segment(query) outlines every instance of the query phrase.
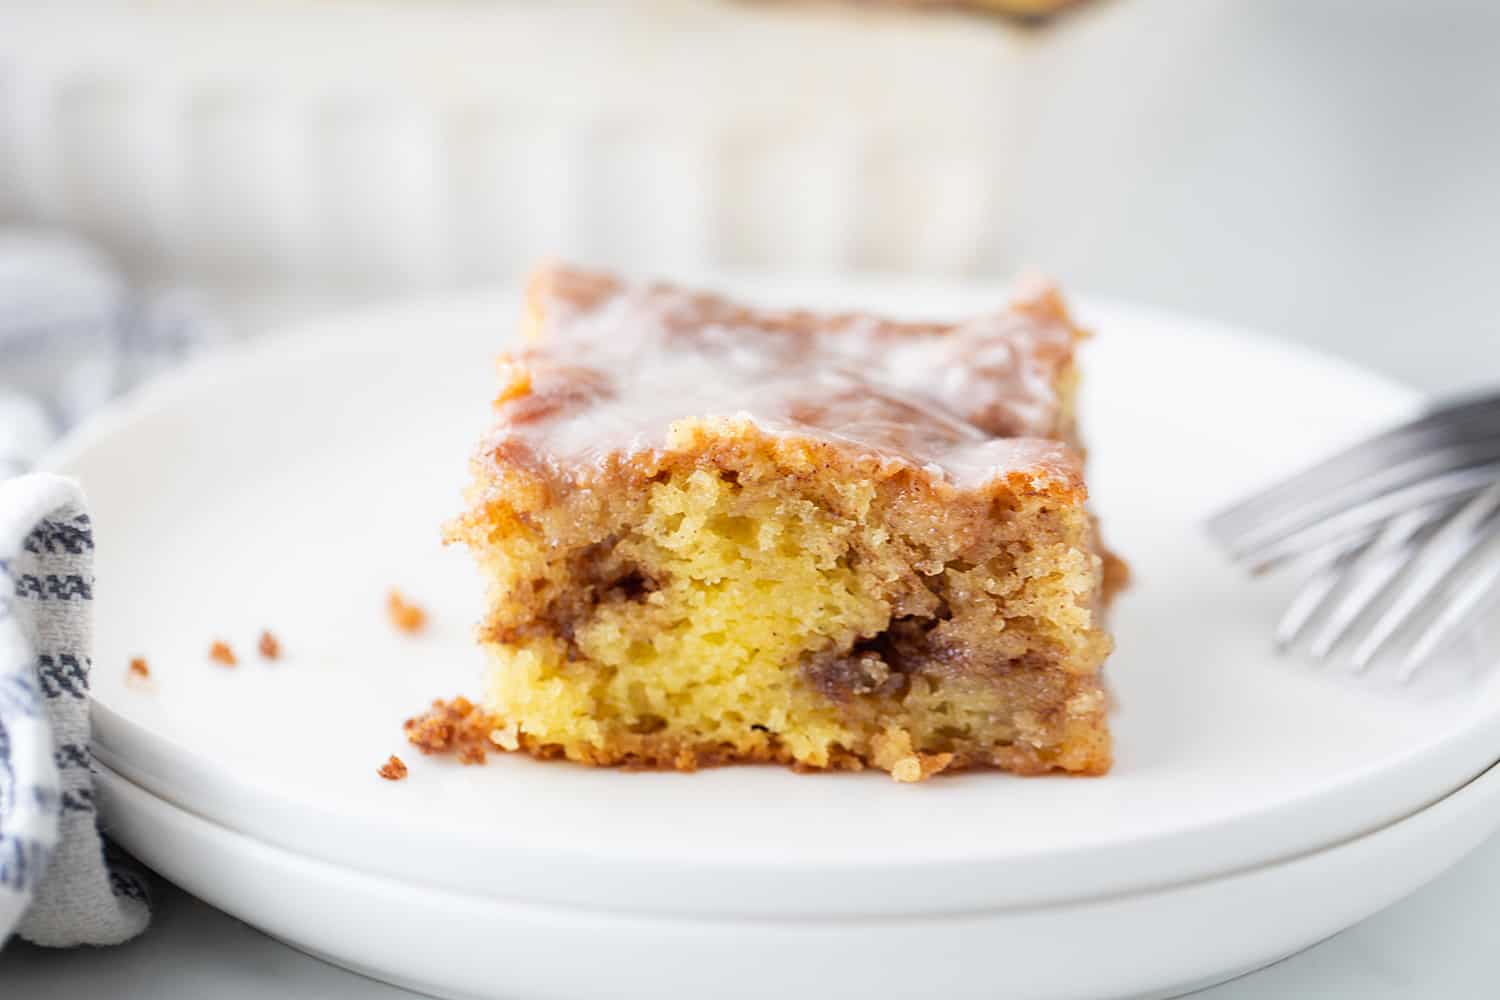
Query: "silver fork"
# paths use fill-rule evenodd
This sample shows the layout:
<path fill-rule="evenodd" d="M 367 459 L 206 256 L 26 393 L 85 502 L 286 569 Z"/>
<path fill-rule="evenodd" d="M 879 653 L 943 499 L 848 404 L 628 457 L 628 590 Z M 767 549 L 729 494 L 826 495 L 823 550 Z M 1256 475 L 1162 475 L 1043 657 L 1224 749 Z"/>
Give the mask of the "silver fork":
<path fill-rule="evenodd" d="M 1500 392 L 1449 403 L 1351 447 L 1223 511 L 1208 520 L 1208 531 L 1240 563 L 1257 573 L 1295 562 L 1311 570 L 1275 629 L 1275 645 L 1284 652 L 1302 646 L 1316 661 L 1344 658 L 1359 673 L 1400 651 L 1396 677 L 1407 681 L 1500 599 Z"/>

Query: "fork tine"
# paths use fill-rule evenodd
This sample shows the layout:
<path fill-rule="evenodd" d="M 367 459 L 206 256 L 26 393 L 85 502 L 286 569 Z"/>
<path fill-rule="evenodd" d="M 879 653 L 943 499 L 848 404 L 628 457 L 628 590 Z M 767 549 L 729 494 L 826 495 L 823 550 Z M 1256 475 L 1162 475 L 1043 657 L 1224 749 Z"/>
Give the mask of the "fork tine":
<path fill-rule="evenodd" d="M 1470 499 L 1418 548 L 1407 567 L 1413 572 L 1400 583 L 1394 597 L 1353 652 L 1352 661 L 1357 669 L 1363 670 L 1385 649 L 1393 637 L 1412 617 L 1472 549 L 1461 543 L 1500 507 L 1500 482 L 1496 482 Z"/>
<path fill-rule="evenodd" d="M 1309 496 L 1324 497 L 1381 472 L 1400 460 L 1433 452 L 1443 448 L 1490 438 L 1500 431 L 1500 394 L 1490 394 L 1462 400 L 1433 410 L 1413 420 L 1350 447 L 1222 511 L 1208 521 L 1211 534 L 1230 545 L 1274 519 L 1283 519 L 1303 507 Z"/>
<path fill-rule="evenodd" d="M 1241 555 L 1277 542 L 1302 530 L 1385 495 L 1470 468 L 1500 465 L 1500 426 L 1492 438 L 1441 447 L 1395 462 L 1340 487 L 1316 493 L 1309 492 L 1298 507 L 1264 519 L 1252 528 L 1237 536 L 1230 544 L 1231 551 Z"/>
<path fill-rule="evenodd" d="M 1314 620 L 1330 596 L 1338 586 L 1348 565 L 1364 551 L 1363 545 L 1342 552 L 1332 560 L 1319 567 L 1298 590 L 1277 624 L 1274 635 L 1274 645 L 1278 652 L 1285 653 L 1298 641 L 1308 624 Z"/>
<path fill-rule="evenodd" d="M 1404 682 L 1412 678 L 1433 654 L 1475 620 L 1483 610 L 1482 603 L 1500 588 L 1500 523 L 1492 525 L 1492 535 L 1476 554 L 1470 565 L 1475 571 L 1464 580 L 1438 614 L 1416 638 L 1407 652 L 1398 674 L 1398 679 Z"/>
<path fill-rule="evenodd" d="M 1285 505 L 1294 506 L 1306 495 L 1304 484 L 1314 477 L 1343 481 L 1353 473 L 1361 474 L 1382 467 L 1394 453 L 1408 454 L 1419 453 L 1431 444 L 1434 435 L 1442 436 L 1439 440 L 1481 436 L 1500 418 L 1500 392 L 1491 392 L 1425 411 L 1407 422 L 1350 446 L 1220 512 L 1213 520 L 1240 525 L 1257 522 L 1265 511 Z"/>
<path fill-rule="evenodd" d="M 1489 465 L 1457 470 L 1383 494 L 1263 545 L 1252 551 L 1237 553 L 1234 558 L 1249 561 L 1253 572 L 1262 572 L 1310 547 L 1324 545 L 1368 530 L 1392 517 L 1423 508 L 1438 508 L 1457 498 L 1477 492 L 1500 478 L 1500 462 Z"/>
<path fill-rule="evenodd" d="M 1343 579 L 1342 595 L 1309 646 L 1309 653 L 1316 659 L 1325 659 L 1399 573 L 1404 563 L 1398 556 L 1433 522 L 1433 514 L 1425 509 L 1406 513 L 1388 521 L 1373 540 L 1351 564 Z"/>

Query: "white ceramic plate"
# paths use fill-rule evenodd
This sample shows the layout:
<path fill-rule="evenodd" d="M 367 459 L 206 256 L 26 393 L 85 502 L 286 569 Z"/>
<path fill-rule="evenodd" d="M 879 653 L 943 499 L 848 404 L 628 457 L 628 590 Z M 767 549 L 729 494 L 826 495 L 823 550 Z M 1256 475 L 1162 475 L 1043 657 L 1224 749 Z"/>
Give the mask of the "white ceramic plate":
<path fill-rule="evenodd" d="M 1101 333 L 1084 362 L 1095 493 L 1109 540 L 1134 563 L 1138 582 L 1118 606 L 1118 651 L 1108 670 L 1118 696 L 1116 770 L 1104 780 L 1026 779 L 977 772 L 904 787 L 879 774 L 800 776 L 775 768 L 733 768 L 690 775 L 602 771 L 501 756 L 482 769 L 422 758 L 402 745 L 400 722 L 435 696 L 477 691 L 483 662 L 469 639 L 481 588 L 464 552 L 438 547 L 438 523 L 457 510 L 468 450 L 483 426 L 494 382 L 489 359 L 510 335 L 516 302 L 502 295 L 405 307 L 336 320 L 182 373 L 96 422 L 65 445 L 53 465 L 84 482 L 97 519 L 99 622 L 94 684 L 98 754 L 111 768 L 171 803 L 266 843 L 384 877 L 497 898 L 646 912 L 810 917 L 937 914 L 1091 899 L 1249 869 L 1373 831 L 1435 802 L 1489 766 L 1500 743 L 1500 685 L 1465 660 L 1417 691 L 1354 682 L 1270 657 L 1267 636 L 1287 586 L 1243 579 L 1206 543 L 1198 524 L 1217 505 L 1411 409 L 1413 397 L 1387 382 L 1301 351 L 1151 311 L 1100 304 L 1082 313 Z M 760 298 L 871 306 L 900 314 L 949 315 L 994 305 L 995 289 L 760 287 Z M 394 584 L 435 612 L 430 635 L 398 637 L 383 619 L 383 594 Z M 260 627 L 273 628 L 287 650 L 282 662 L 260 663 L 250 649 Z M 383 782 L 374 768 L 394 751 L 412 763 L 408 781 Z M 216 637 L 235 643 L 243 665 L 226 670 L 205 657 Z M 151 685 L 127 684 L 124 666 L 136 654 L 150 658 Z"/>
<path fill-rule="evenodd" d="M 380 979 L 444 997 L 523 997 L 534 1000 L 811 997 L 864 1000 L 870 997 L 1059 1000 L 1168 995 L 1225 980 L 1313 944 L 1409 893 L 1454 863 L 1500 825 L 1499 766 L 1437 804 L 1373 834 L 1239 874 L 1098 901 L 972 912 L 948 916 L 818 920 L 637 914 L 520 903 L 415 885 L 297 854 L 227 829 L 165 802 L 105 769 L 99 780 L 100 803 L 119 840 L 192 893 L 304 950 Z"/>

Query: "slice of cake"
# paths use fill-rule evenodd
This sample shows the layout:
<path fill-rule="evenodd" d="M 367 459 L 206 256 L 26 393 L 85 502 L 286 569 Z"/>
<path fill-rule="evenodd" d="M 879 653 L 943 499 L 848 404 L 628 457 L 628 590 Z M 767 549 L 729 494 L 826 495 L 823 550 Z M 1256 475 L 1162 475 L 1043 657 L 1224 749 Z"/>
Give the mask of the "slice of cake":
<path fill-rule="evenodd" d="M 449 530 L 475 552 L 492 590 L 481 634 L 492 658 L 485 706 L 499 721 L 497 744 L 592 764 L 680 768 L 737 761 L 777 761 L 808 768 L 876 766 L 905 781 L 961 766 L 1103 774 L 1112 762 L 1100 668 L 1112 645 L 1104 626 L 1105 564 L 1087 508 L 1073 414 L 1074 347 L 1081 335 L 1050 288 L 1029 292 L 1003 311 L 959 324 L 893 322 L 868 316 L 757 310 L 668 286 L 631 286 L 605 276 L 551 268 L 532 278 L 524 322 L 530 345 L 503 358 L 495 426 L 477 452 L 468 510 Z"/>

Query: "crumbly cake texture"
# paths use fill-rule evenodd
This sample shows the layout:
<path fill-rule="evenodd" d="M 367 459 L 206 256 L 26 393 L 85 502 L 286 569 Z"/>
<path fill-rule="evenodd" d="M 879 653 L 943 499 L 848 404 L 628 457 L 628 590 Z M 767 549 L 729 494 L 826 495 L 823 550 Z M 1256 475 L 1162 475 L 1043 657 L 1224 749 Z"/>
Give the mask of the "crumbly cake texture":
<path fill-rule="evenodd" d="M 518 749 L 514 742 L 507 744 L 504 723 L 466 698 L 460 696 L 449 700 L 435 699 L 428 710 L 406 720 L 403 727 L 409 742 L 424 754 L 453 754 L 464 764 L 485 764 L 487 749 Z"/>
<path fill-rule="evenodd" d="M 667 286 L 629 286 L 607 276 L 551 267 L 530 283 L 524 324 L 530 345 L 503 358 L 495 425 L 477 452 L 467 511 L 448 530 L 472 549 L 491 587 L 481 637 L 492 658 L 484 707 L 507 746 L 590 764 L 679 768 L 740 761 L 774 761 L 809 769 L 877 767 L 904 781 L 965 767 L 1102 774 L 1112 763 L 1100 669 L 1112 646 L 1101 615 L 1123 568 L 1103 556 L 1087 506 L 1073 410 L 1077 330 L 1054 290 L 1038 285 L 998 313 L 961 324 L 901 323 L 866 316 L 756 310 Z"/>

